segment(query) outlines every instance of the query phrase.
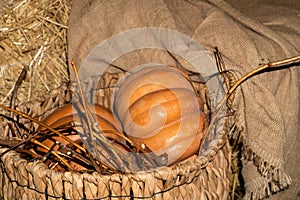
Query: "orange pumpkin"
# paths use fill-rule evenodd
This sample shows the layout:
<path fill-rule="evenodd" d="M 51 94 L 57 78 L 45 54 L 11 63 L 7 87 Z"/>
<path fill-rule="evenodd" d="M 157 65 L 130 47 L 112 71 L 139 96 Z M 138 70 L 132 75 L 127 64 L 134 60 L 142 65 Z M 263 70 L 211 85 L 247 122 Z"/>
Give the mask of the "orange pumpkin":
<path fill-rule="evenodd" d="M 208 118 L 203 111 L 203 101 L 196 94 L 189 78 L 186 74 L 177 68 L 166 66 L 156 66 L 142 69 L 128 76 L 121 82 L 120 87 L 115 96 L 114 110 L 123 126 L 123 130 L 133 142 L 140 144 L 144 144 L 154 152 L 160 155 L 167 152 L 169 165 L 179 162 L 195 154 L 199 149 L 200 143 L 208 126 Z"/>
<path fill-rule="evenodd" d="M 109 139 L 114 140 L 119 140 L 115 134 L 107 132 L 106 131 L 115 131 L 120 133 L 121 131 L 120 125 L 116 122 L 112 114 L 105 108 L 99 105 L 87 104 L 88 108 L 98 121 L 98 126 L 99 130 L 106 130 L 104 135 Z M 76 110 L 74 109 L 72 104 L 68 104 L 59 108 L 52 113 L 43 120 L 43 124 L 44 123 L 51 127 L 55 129 L 62 127 L 62 129 L 65 125 L 74 121 L 80 121 L 80 117 Z M 50 148 L 57 142 L 67 146 L 72 146 L 71 143 L 59 136 L 53 136 L 45 137 L 43 141 L 40 142 L 49 148 Z M 84 166 L 78 163 L 85 162 L 76 155 L 71 156 L 79 162 L 68 161 L 69 165 L 71 166 L 74 171 L 78 171 L 87 170 Z M 68 138 L 75 142 L 80 143 L 82 138 L 77 134 L 64 133 Z M 60 150 L 59 145 L 55 145 L 53 149 L 55 151 Z M 46 153 L 47 151 L 46 149 L 39 147 L 38 150 Z M 42 127 L 39 127 L 38 131 L 42 132 L 46 128 Z M 62 169 L 59 165 L 53 169 L 62 170 Z M 120 149 L 125 150 L 120 145 L 116 144 Z M 76 149 L 76 153 L 80 153 L 80 149 Z"/>

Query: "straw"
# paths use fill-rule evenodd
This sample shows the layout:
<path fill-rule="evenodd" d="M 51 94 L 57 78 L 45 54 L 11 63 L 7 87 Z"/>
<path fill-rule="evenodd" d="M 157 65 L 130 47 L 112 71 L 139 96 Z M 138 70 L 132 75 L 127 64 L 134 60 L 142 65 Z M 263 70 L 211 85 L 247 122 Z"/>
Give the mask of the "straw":
<path fill-rule="evenodd" d="M 46 0 L 26 0 L 7 1 L 5 0 L 0 2 L 0 93 L 0 104 L 8 105 L 11 93 L 20 74 L 24 66 L 31 65 L 25 80 L 21 83 L 16 101 L 20 103 L 37 98 L 43 94 L 47 93 L 52 89 L 59 87 L 63 83 L 68 81 L 67 58 L 67 43 L 66 39 L 67 29 L 67 23 L 72 1 L 66 0 L 56 0 L 52 1 Z"/>

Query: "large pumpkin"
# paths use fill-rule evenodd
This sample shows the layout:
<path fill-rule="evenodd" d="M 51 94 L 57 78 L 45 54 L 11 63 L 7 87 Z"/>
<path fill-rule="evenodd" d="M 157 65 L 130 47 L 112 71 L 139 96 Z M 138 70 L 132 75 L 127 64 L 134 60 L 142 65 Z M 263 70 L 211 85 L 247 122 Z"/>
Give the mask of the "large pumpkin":
<path fill-rule="evenodd" d="M 115 120 L 112 114 L 108 110 L 101 106 L 97 105 L 87 104 L 87 107 L 89 110 L 97 120 L 99 130 L 104 131 L 104 135 L 111 140 L 118 140 L 117 136 L 113 132 L 122 132 L 119 124 Z M 55 129 L 59 129 L 60 128 L 65 129 L 68 124 L 72 122 L 76 121 L 80 122 L 82 120 L 76 109 L 74 108 L 72 104 L 68 104 L 59 108 L 53 112 L 43 120 L 43 124 L 44 123 L 51 127 Z M 53 151 L 66 151 L 60 147 L 59 143 L 70 148 L 75 148 L 76 153 L 81 153 L 80 149 L 76 149 L 70 142 L 63 138 L 54 134 L 49 136 L 41 137 L 42 139 L 40 142 L 47 147 L 50 148 L 54 145 Z M 73 171 L 79 171 L 86 170 L 85 164 L 83 160 L 75 154 L 69 155 L 73 159 L 67 160 Z M 62 132 L 65 136 L 72 140 L 72 141 L 82 145 L 81 138 L 79 134 L 68 132 L 67 130 Z M 39 147 L 38 150 L 45 153 L 48 151 L 44 148 Z M 38 131 L 41 132 L 46 129 L 43 127 L 39 127 Z M 58 165 L 53 169 L 62 170 L 61 166 Z M 119 146 L 122 144 L 116 144 L 120 149 L 125 150 Z M 48 160 L 48 165 L 53 165 L 50 159 L 50 164 Z M 76 129 L 79 127 L 74 127 L 76 131 Z"/>
<path fill-rule="evenodd" d="M 123 129 L 129 138 L 134 142 L 141 145 L 145 145 L 158 155 L 165 153 L 168 155 L 168 164 L 170 165 L 181 161 L 195 154 L 199 149 L 200 143 L 208 125 L 208 119 L 206 115 L 203 111 L 203 101 L 196 94 L 189 78 L 186 74 L 177 68 L 166 66 L 156 66 L 141 69 L 125 77 L 124 80 L 120 83 L 120 87 L 115 96 L 114 107 L 114 111 L 122 124 Z"/>

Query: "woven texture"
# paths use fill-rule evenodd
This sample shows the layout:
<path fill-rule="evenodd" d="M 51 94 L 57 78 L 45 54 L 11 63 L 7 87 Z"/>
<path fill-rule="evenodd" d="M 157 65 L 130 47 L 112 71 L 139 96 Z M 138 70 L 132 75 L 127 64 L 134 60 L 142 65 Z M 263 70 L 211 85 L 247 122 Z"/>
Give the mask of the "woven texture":
<path fill-rule="evenodd" d="M 43 163 L 35 162 L 30 162 L 21 158 L 16 152 L 12 151 L 4 155 L 1 159 L 1 169 L 0 180 L 2 184 L 0 192 L 1 196 L 5 199 L 50 199 L 54 198 L 69 199 L 129 199 L 136 198 L 159 199 L 226 199 L 229 191 L 229 181 L 230 149 L 226 137 L 228 130 L 224 123 L 228 120 L 221 120 L 218 126 L 209 135 L 202 153 L 195 161 L 189 161 L 170 167 L 162 167 L 149 171 L 132 174 L 124 174 L 102 175 L 95 173 L 91 174 L 85 173 L 58 172 L 54 170 L 49 170 Z M 58 107 L 66 103 L 70 102 L 70 94 L 65 90 L 67 89 L 64 85 L 62 88 L 51 91 L 50 96 L 46 97 L 44 101 L 32 101 L 19 106 L 17 109 L 40 119 L 46 116 Z M 115 83 L 114 78 L 119 76 L 115 74 L 106 74 L 105 78 L 101 79 L 100 85 L 110 85 Z M 28 128 L 32 128 L 33 124 L 24 118 L 19 120 Z M 105 102 L 109 95 L 100 96 L 96 95 L 98 102 Z M 3 130 L 1 137 L 8 137 L 8 130 Z M 5 120 L 0 123 L 7 128 Z M 1 152 L 6 151 L 2 147 Z"/>

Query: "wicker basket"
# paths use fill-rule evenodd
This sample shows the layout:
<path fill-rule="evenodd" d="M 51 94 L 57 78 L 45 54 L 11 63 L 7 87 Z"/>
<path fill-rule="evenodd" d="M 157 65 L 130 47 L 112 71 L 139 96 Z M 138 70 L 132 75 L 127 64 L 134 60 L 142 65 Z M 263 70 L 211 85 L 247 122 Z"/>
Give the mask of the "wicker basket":
<path fill-rule="evenodd" d="M 230 159 L 231 155 L 227 137 L 228 132 L 231 126 L 228 118 L 223 118 L 223 120 L 219 120 L 217 126 L 208 134 L 200 154 L 195 161 L 189 161 L 170 167 L 162 167 L 152 170 L 129 174 L 124 174 L 102 175 L 95 172 L 91 174 L 89 173 L 61 172 L 48 169 L 44 163 L 39 162 L 29 161 L 20 157 L 18 153 L 14 151 L 10 151 L 1 157 L 1 165 L 0 180 L 1 184 L 0 195 L 1 199 L 136 199 L 227 199 L 229 195 L 229 179 Z M 71 96 L 67 86 L 64 85 L 60 88 L 52 90 L 50 94 L 43 97 L 39 100 L 28 102 L 18 106 L 17 109 L 34 117 L 40 119 L 49 114 L 57 108 L 71 101 Z M 98 85 L 99 89 L 94 90 L 95 102 L 103 105 L 109 108 L 109 100 L 111 93 L 111 89 L 101 89 L 114 84 L 122 74 L 118 73 L 110 74 L 106 72 Z M 10 135 L 8 127 L 9 120 L 3 117 L 0 120 L 1 133 L 0 131 L 0 137 L 7 139 Z M 18 117 L 18 121 L 24 125 L 24 127 L 30 129 L 37 128 L 37 125 L 23 118 Z M 0 148 L 0 153 L 4 152 L 7 148 Z"/>

